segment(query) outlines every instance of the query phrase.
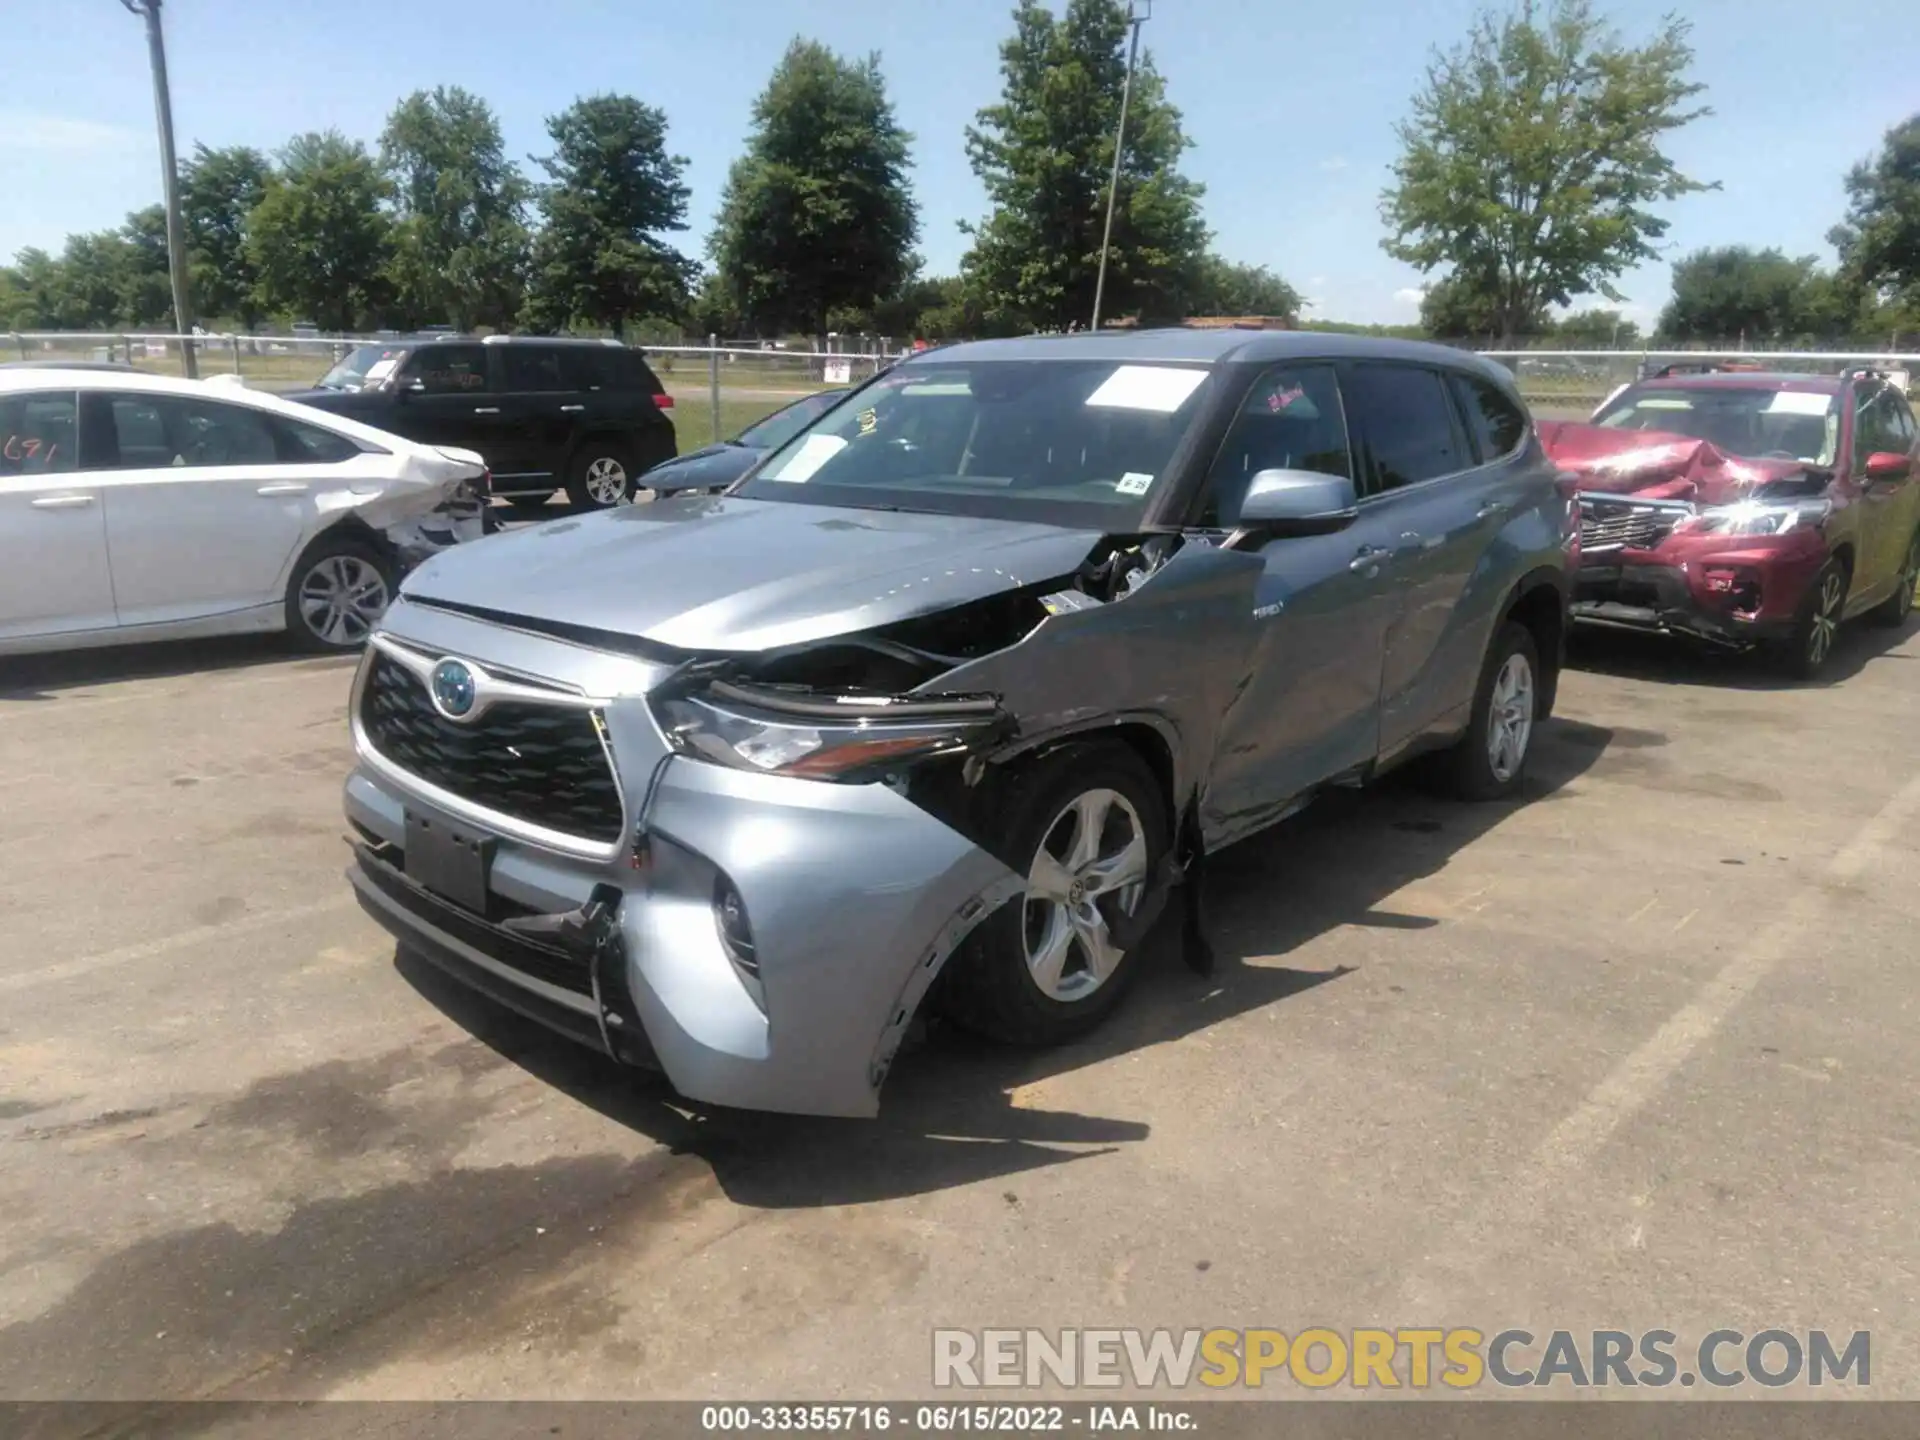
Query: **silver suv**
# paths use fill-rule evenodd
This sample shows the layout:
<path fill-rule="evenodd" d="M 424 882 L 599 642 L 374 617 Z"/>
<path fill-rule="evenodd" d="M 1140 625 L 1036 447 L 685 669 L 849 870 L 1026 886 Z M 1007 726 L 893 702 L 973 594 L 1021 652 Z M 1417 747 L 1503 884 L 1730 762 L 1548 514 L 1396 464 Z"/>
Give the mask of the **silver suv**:
<path fill-rule="evenodd" d="M 822 1114 L 872 1115 L 888 1066 L 923 999 L 989 1036 L 1052 1043 L 1095 1025 L 1123 995 L 1149 926 L 1178 897 L 1190 959 L 1207 963 L 1197 901 L 1204 856 L 1295 811 L 1318 791 L 1423 755 L 1471 799 L 1512 795 L 1558 676 L 1577 515 L 1504 371 L 1450 349 L 1313 334 L 1168 332 L 988 341 L 922 354 L 850 393 L 728 490 L 550 523 L 435 558 L 411 577 L 369 648 L 351 700 L 358 760 L 345 800 L 358 840 L 351 877 L 366 908 L 405 945 L 500 1001 L 628 1062 L 656 1067 L 689 1099 Z"/>

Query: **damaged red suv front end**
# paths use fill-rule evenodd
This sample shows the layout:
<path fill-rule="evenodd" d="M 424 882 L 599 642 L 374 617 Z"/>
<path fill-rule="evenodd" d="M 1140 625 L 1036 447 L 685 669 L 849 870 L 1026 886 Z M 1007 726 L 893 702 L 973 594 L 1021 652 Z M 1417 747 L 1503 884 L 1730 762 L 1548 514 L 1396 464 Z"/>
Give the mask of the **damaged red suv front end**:
<path fill-rule="evenodd" d="M 1805 604 L 1808 588 L 1831 553 L 1832 471 L 1813 462 L 1779 457 L 1752 459 L 1727 455 L 1706 440 L 1675 433 L 1606 428 L 1589 424 L 1542 422 L 1538 429 L 1549 454 L 1580 485 L 1581 561 L 1574 588 L 1574 619 L 1676 633 L 1739 646 L 1789 636 Z"/>

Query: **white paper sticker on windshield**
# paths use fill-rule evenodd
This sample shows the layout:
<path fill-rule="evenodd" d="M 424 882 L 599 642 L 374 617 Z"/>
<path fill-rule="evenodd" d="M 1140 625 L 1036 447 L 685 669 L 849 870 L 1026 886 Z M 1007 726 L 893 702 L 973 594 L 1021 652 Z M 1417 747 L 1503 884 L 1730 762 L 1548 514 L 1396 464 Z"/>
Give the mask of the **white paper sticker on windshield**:
<path fill-rule="evenodd" d="M 376 382 L 384 378 L 394 370 L 398 362 L 392 358 L 386 358 L 376 362 L 368 368 L 365 378 L 368 382 Z"/>
<path fill-rule="evenodd" d="M 1768 408 L 1769 413 L 1800 415 L 1824 416 L 1832 403 L 1832 395 L 1819 393 L 1780 391 L 1773 396 Z"/>
<path fill-rule="evenodd" d="M 766 476 L 770 480 L 792 483 L 802 483 L 808 480 L 825 464 L 847 446 L 848 441 L 835 436 L 820 434 L 808 435 L 797 451 L 776 472 Z"/>
<path fill-rule="evenodd" d="M 1085 403 L 1091 407 L 1132 409 L 1171 414 L 1176 411 L 1205 379 L 1206 371 L 1182 368 L 1126 365 L 1120 367 L 1088 397 Z"/>
<path fill-rule="evenodd" d="M 1138 495 L 1146 493 L 1153 483 L 1154 475 L 1136 472 L 1125 472 L 1116 485 L 1118 493 L 1128 495 Z"/>
<path fill-rule="evenodd" d="M 1683 398 L 1647 397 L 1636 401 L 1637 408 L 1656 410 L 1689 410 L 1693 408 L 1691 402 Z"/>

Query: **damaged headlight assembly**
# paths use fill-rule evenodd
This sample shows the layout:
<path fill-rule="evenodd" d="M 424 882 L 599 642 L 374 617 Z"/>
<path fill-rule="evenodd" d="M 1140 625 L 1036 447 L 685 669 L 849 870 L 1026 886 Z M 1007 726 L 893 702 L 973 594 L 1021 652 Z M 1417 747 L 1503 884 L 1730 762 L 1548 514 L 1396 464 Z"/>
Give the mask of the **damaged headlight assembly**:
<path fill-rule="evenodd" d="M 678 752 L 738 769 L 801 778 L 848 783 L 880 779 L 904 765 L 968 751 L 1002 732 L 1005 717 L 991 698 L 925 700 L 880 696 L 836 696 L 715 681 L 698 691 L 655 701 L 654 707 L 663 732 Z"/>
<path fill-rule="evenodd" d="M 1830 515 L 1832 507 L 1827 500 L 1777 501 L 1746 500 L 1727 505 L 1707 508 L 1679 522 L 1674 533 L 1737 536 L 1774 536 L 1798 529 L 1818 529 Z"/>

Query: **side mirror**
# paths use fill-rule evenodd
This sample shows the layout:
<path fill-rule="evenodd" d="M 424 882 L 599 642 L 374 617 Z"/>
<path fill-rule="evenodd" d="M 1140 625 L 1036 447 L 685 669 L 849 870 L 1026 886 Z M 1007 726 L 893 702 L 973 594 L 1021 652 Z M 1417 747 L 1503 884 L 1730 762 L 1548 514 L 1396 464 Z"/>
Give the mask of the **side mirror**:
<path fill-rule="evenodd" d="M 1911 473 L 1912 463 L 1909 455 L 1892 452 L 1879 452 L 1868 455 L 1865 467 L 1865 477 L 1870 482 L 1892 481 L 1906 478 Z"/>
<path fill-rule="evenodd" d="M 424 393 L 426 388 L 423 380 L 419 378 L 399 380 L 393 387 L 396 400 L 404 401 L 411 395 Z"/>
<path fill-rule="evenodd" d="M 1333 533 L 1348 526 L 1356 519 L 1358 496 L 1350 478 L 1300 470 L 1272 469 L 1254 474 L 1240 509 L 1238 528 L 1272 539 Z"/>

